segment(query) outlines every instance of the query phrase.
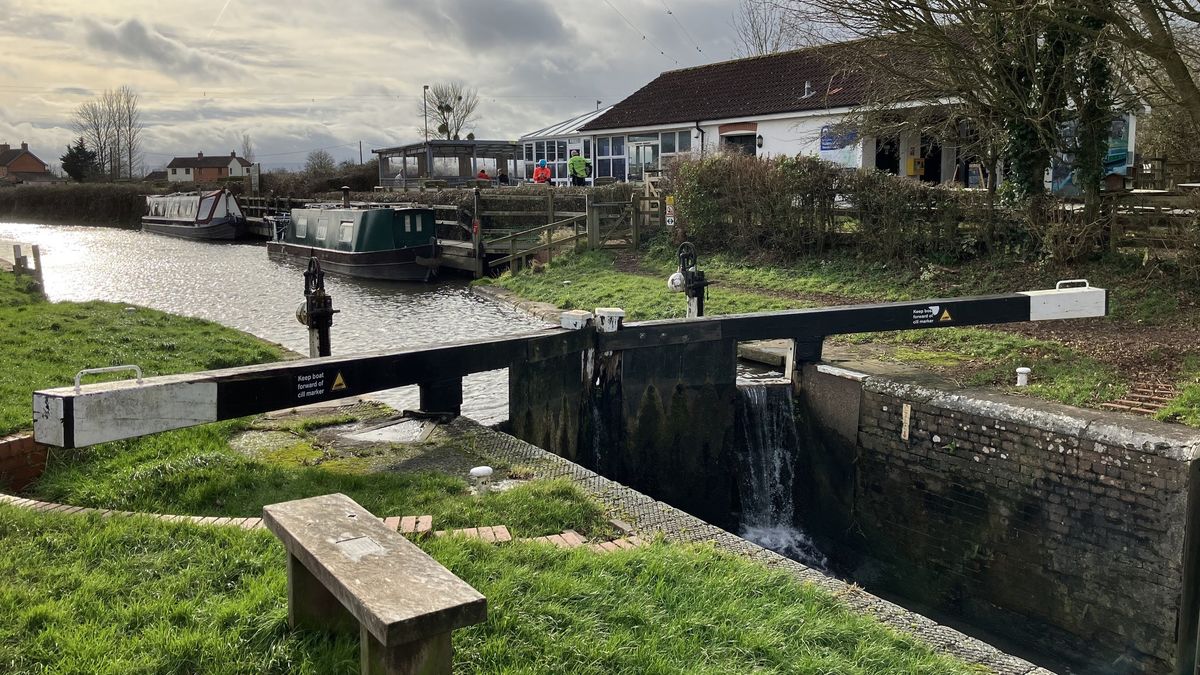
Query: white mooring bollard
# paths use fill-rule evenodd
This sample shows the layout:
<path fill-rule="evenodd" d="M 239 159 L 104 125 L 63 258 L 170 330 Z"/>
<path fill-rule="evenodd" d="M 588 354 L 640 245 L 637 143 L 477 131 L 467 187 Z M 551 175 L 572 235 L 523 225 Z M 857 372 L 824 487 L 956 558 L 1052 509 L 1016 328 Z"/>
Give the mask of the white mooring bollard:
<path fill-rule="evenodd" d="M 470 469 L 470 475 L 475 485 L 477 494 L 487 493 L 490 489 L 491 478 L 494 472 L 492 468 L 488 466 L 478 466 Z"/>
<path fill-rule="evenodd" d="M 1017 379 L 1016 386 L 1021 387 L 1028 386 L 1031 369 L 1027 367 L 1020 367 L 1016 369 Z"/>

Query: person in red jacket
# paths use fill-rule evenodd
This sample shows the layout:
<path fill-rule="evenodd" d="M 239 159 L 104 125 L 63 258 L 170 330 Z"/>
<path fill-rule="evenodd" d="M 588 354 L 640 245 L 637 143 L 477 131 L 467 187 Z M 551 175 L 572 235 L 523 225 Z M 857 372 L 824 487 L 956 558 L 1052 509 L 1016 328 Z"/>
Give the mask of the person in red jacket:
<path fill-rule="evenodd" d="M 539 160 L 538 164 L 533 173 L 533 181 L 536 183 L 540 183 L 545 184 L 550 182 L 551 178 L 551 170 L 547 167 L 547 163 L 545 159 Z"/>
<path fill-rule="evenodd" d="M 481 168 L 477 174 L 476 178 L 482 180 L 490 180 L 490 176 L 489 176 L 484 168 Z"/>

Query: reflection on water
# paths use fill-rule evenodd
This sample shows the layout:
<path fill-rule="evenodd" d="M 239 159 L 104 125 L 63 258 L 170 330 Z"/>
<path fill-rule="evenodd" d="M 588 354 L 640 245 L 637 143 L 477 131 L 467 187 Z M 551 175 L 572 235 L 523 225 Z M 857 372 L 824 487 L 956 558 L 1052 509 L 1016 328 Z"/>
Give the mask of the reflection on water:
<path fill-rule="evenodd" d="M 124 302 L 216 321 L 307 354 L 307 332 L 294 317 L 303 296 L 303 267 L 269 261 L 263 244 L 196 242 L 134 231 L 108 228 L 0 223 L 0 236 L 41 246 L 47 292 L 51 300 L 101 300 Z M 327 276 L 326 286 L 340 312 L 336 315 L 332 334 L 333 354 L 338 355 L 532 331 L 547 325 L 521 312 L 471 295 L 464 281 L 458 280 L 431 285 L 378 282 Z M 486 424 L 507 417 L 507 376 L 504 370 L 467 377 L 464 395 L 464 413 Z M 377 396 L 395 407 L 417 407 L 415 387 L 390 391 Z"/>

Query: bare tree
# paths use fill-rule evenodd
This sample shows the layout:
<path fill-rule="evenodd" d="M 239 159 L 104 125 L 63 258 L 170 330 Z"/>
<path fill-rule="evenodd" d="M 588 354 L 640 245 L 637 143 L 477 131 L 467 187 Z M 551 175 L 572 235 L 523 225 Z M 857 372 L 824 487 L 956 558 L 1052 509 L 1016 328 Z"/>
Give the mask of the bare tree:
<path fill-rule="evenodd" d="M 460 140 L 473 130 L 479 118 L 477 111 L 479 101 L 476 89 L 457 81 L 431 85 L 424 92 L 424 100 L 418 104 L 418 114 L 424 121 L 426 117 L 431 124 L 434 136 L 450 140 Z M 418 130 L 424 133 L 424 124 Z"/>
<path fill-rule="evenodd" d="M 76 110 L 74 116 L 74 125 L 79 134 L 85 139 L 86 143 L 96 154 L 96 160 L 97 173 L 101 175 L 109 170 L 110 156 L 114 131 L 111 119 L 100 100 L 96 99 L 81 104 Z"/>
<path fill-rule="evenodd" d="M 96 99 L 81 104 L 74 113 L 74 126 L 96 154 L 96 165 L 99 172 L 108 174 L 110 178 L 135 177 L 141 162 L 141 134 L 144 127 L 141 119 L 138 94 L 125 85 L 115 90 L 106 90 Z"/>
<path fill-rule="evenodd" d="M 121 133 L 121 149 L 124 154 L 127 177 L 132 179 L 140 175 L 141 156 L 141 134 L 144 127 L 141 118 L 139 106 L 140 96 L 128 86 L 122 86 L 115 92 Z"/>
<path fill-rule="evenodd" d="M 312 176 L 319 177 L 332 175 L 336 170 L 336 164 L 332 155 L 327 150 L 314 150 L 307 155 L 304 172 Z"/>
<path fill-rule="evenodd" d="M 733 26 L 737 41 L 735 56 L 740 57 L 760 56 L 786 50 L 801 45 L 800 35 L 792 25 L 793 14 L 775 0 L 742 0 L 733 16 Z"/>
<path fill-rule="evenodd" d="M 255 155 L 252 139 L 249 133 L 243 133 L 241 146 L 242 157 L 253 164 Z"/>
<path fill-rule="evenodd" d="M 893 118 L 908 117 L 917 102 L 925 109 L 946 109 L 948 126 L 961 128 L 960 120 L 969 121 L 978 132 L 990 132 L 987 155 L 1001 147 L 1018 193 L 1033 196 L 1043 192 L 1043 175 L 1054 151 L 1065 151 L 1062 124 L 1083 106 L 1111 94 L 1107 83 L 1103 92 L 1080 84 L 1102 50 L 1096 41 L 1067 26 L 1090 21 L 1081 0 L 1066 0 L 1054 6 L 1060 17 L 1050 22 L 1037 8 L 1038 0 L 872 0 L 790 0 L 790 9 L 798 18 L 824 25 L 832 32 L 861 38 L 844 44 L 847 67 L 868 78 L 873 108 L 890 112 Z"/>

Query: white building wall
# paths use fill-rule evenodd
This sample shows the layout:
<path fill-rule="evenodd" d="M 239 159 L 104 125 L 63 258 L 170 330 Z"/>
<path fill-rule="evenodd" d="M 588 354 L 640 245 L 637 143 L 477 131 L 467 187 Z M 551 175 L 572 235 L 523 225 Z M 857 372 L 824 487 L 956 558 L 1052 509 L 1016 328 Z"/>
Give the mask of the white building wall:
<path fill-rule="evenodd" d="M 194 178 L 191 168 L 181 168 L 173 169 L 167 168 L 167 174 L 168 182 L 192 182 Z"/>
<path fill-rule="evenodd" d="M 231 157 L 229 167 L 229 176 L 234 177 L 238 177 L 248 175 L 246 170 L 237 159 Z"/>

